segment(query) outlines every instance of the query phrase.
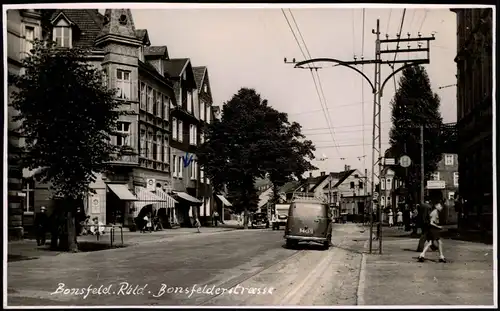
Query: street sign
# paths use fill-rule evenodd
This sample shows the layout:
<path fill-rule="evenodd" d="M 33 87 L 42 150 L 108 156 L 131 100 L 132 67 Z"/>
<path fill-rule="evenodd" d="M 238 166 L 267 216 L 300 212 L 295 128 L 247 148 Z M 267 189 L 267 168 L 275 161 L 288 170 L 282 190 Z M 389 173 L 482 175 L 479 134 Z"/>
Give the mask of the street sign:
<path fill-rule="evenodd" d="M 395 165 L 395 159 L 393 158 L 385 158 L 384 161 L 385 159 L 384 163 L 385 161 L 385 165 Z"/>
<path fill-rule="evenodd" d="M 445 189 L 445 181 L 439 180 L 431 180 L 427 181 L 427 189 Z"/>
<path fill-rule="evenodd" d="M 404 168 L 406 168 L 410 166 L 411 164 L 411 160 L 409 156 L 405 155 L 404 155 L 400 157 L 399 162 L 400 166 Z"/>

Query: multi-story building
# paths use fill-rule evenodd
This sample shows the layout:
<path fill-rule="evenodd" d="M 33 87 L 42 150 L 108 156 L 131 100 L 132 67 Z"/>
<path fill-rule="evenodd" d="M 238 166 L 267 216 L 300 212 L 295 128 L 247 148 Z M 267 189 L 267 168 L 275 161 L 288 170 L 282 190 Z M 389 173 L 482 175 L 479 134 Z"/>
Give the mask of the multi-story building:
<path fill-rule="evenodd" d="M 16 160 L 19 155 L 20 148 L 24 145 L 23 138 L 15 131 L 20 124 L 11 120 L 17 113 L 15 109 L 11 106 L 11 98 L 9 95 L 8 113 L 8 168 L 8 239 L 19 239 L 23 237 L 24 233 L 23 226 L 33 220 L 34 206 L 34 198 L 33 193 L 34 185 L 33 180 L 27 173 L 23 174 L 23 169 Z M 29 54 L 33 46 L 33 39 L 40 39 L 42 34 L 41 23 L 41 15 L 39 10 L 31 10 L 29 9 L 21 10 L 12 9 L 7 11 L 7 57 L 8 73 L 17 75 L 22 73 L 22 61 L 25 56 Z M 9 94 L 14 90 L 12 86 L 8 86 L 8 90 Z"/>
<path fill-rule="evenodd" d="M 493 8 L 482 8 L 478 9 L 451 9 L 457 15 L 457 55 L 455 59 L 457 66 L 457 111 L 459 174 L 459 195 L 467 201 L 464 207 L 464 215 L 469 218 L 465 223 L 474 226 L 479 226 L 491 231 L 493 223 L 493 178 L 494 170 L 492 158 L 493 135 L 492 137 L 493 68 L 492 49 L 493 45 L 492 36 L 493 31 L 492 16 Z"/>
<path fill-rule="evenodd" d="M 182 226 L 192 226 L 195 218 L 200 216 L 200 207 L 204 202 L 198 199 L 199 195 L 199 187 L 200 173 L 198 161 L 196 155 L 197 146 L 200 144 L 200 111 L 198 101 L 198 89 L 192 65 L 190 59 L 186 58 L 179 59 L 170 59 L 164 62 L 165 71 L 173 82 L 177 101 L 171 108 L 171 115 L 170 117 L 172 125 L 171 145 L 173 188 L 180 202 L 176 207 L 178 212 L 179 222 Z"/>
<path fill-rule="evenodd" d="M 151 46 L 146 30 L 135 29 L 131 11 L 127 9 L 107 9 L 104 15 L 93 9 L 63 9 L 55 12 L 48 22 L 51 27 L 49 34 L 60 48 L 84 47 L 90 51 L 87 58 L 90 63 L 104 71 L 104 81 L 110 88 L 117 89 L 117 97 L 122 103 L 121 109 L 130 113 L 121 117 L 117 123 L 117 135 L 110 138 L 114 144 L 123 147 L 128 152 L 112 163 L 111 172 L 99 175 L 91 186 L 97 193 L 90 195 L 81 202 L 87 215 L 98 218 L 105 223 L 119 222 L 128 225 L 146 207 L 158 207 L 160 216 L 166 221 L 175 222 L 175 214 L 173 210 L 175 200 L 165 192 L 172 188 L 171 182 L 169 148 L 170 120 L 170 106 L 176 99 L 172 84 L 162 69 L 162 64 L 168 56 L 165 47 L 157 47 Z M 53 205 L 52 195 L 48 184 L 35 184 L 34 203 L 35 210 L 44 204 L 50 210 Z"/>

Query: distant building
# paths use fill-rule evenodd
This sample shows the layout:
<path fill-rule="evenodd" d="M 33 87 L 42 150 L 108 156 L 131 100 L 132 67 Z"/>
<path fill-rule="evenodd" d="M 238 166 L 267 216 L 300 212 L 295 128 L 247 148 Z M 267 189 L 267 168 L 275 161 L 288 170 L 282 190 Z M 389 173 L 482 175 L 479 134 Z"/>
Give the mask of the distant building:
<path fill-rule="evenodd" d="M 481 227 L 491 231 L 493 223 L 493 182 L 494 168 L 492 158 L 493 137 L 492 133 L 493 87 L 493 60 L 492 56 L 493 40 L 493 28 L 492 17 L 493 9 L 489 8 L 479 9 L 451 9 L 456 13 L 457 21 L 457 55 L 455 59 L 457 66 L 457 120 L 459 148 L 459 169 L 460 178 L 459 193 L 467 202 L 464 207 L 464 213 L 468 220 L 464 222 L 472 228 Z"/>

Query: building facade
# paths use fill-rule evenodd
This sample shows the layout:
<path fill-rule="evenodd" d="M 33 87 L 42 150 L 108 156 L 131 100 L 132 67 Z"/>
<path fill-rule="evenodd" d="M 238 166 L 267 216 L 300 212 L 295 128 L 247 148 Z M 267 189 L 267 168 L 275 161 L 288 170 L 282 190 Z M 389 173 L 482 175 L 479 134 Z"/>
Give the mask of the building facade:
<path fill-rule="evenodd" d="M 19 122 L 15 122 L 11 119 L 18 114 L 11 104 L 12 99 L 9 95 L 8 108 L 8 151 L 7 156 L 8 186 L 8 239 L 19 239 L 23 237 L 24 233 L 24 225 L 28 226 L 32 223 L 34 215 L 34 182 L 29 176 L 23 175 L 23 169 L 17 159 L 24 144 L 23 138 L 16 131 L 20 124 Z M 22 74 L 22 61 L 25 56 L 29 54 L 32 47 L 34 39 L 40 39 L 42 35 L 41 20 L 41 15 L 39 10 L 12 10 L 7 10 L 7 65 L 8 73 L 16 75 Z M 8 89 L 9 94 L 15 89 L 9 84 Z"/>
<path fill-rule="evenodd" d="M 170 173 L 170 104 L 176 100 L 172 82 L 162 69 L 162 63 L 169 57 L 165 47 L 157 47 L 151 46 L 146 30 L 136 29 L 129 9 L 107 9 L 104 15 L 93 9 L 65 9 L 56 11 L 50 18 L 49 36 L 61 48 L 69 48 L 76 47 L 89 49 L 88 62 L 104 71 L 104 83 L 110 88 L 118 90 L 116 96 L 122 103 L 121 109 L 130 112 L 118 119 L 116 135 L 110 137 L 113 143 L 124 148 L 126 153 L 110 165 L 111 169 L 106 174 L 98 174 L 96 181 L 91 186 L 97 193 L 86 197 L 81 204 L 87 215 L 104 223 L 119 223 L 131 226 L 135 218 L 148 211 L 157 211 L 165 225 L 177 222 L 174 207 L 177 201 L 167 193 L 172 189 L 172 177 Z M 50 211 L 54 204 L 49 185 L 36 183 L 34 187 L 34 211 L 46 205 Z"/>
<path fill-rule="evenodd" d="M 473 227 L 480 227 L 491 231 L 493 223 L 493 158 L 492 115 L 493 91 L 492 51 L 493 43 L 492 39 L 493 29 L 492 16 L 493 10 L 489 8 L 484 9 L 451 9 L 456 13 L 457 21 L 457 55 L 455 59 L 457 66 L 457 111 L 459 174 L 459 193 L 466 201 L 464 208 L 464 215 L 469 219 L 465 222 Z"/>

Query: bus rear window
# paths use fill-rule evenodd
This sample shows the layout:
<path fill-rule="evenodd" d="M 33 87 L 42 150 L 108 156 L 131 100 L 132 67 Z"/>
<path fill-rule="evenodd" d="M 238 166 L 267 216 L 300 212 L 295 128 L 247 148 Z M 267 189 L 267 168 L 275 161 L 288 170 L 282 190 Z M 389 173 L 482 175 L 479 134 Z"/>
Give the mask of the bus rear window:
<path fill-rule="evenodd" d="M 292 205 L 291 214 L 295 217 L 327 217 L 328 215 L 328 210 L 325 206 L 321 204 L 303 203 L 295 203 Z"/>

